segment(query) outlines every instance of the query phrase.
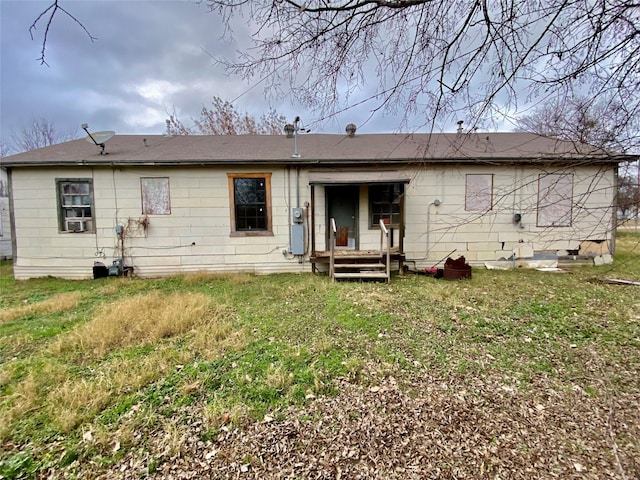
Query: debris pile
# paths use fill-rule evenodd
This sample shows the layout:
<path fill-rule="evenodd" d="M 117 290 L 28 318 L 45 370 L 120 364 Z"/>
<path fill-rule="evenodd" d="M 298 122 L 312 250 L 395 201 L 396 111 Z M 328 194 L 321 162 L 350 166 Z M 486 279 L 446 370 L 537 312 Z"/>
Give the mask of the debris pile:
<path fill-rule="evenodd" d="M 470 279 L 472 275 L 471 270 L 471 266 L 467 264 L 464 256 L 460 256 L 458 259 L 454 260 L 450 257 L 445 261 L 444 268 L 444 279 L 449 280 Z"/>

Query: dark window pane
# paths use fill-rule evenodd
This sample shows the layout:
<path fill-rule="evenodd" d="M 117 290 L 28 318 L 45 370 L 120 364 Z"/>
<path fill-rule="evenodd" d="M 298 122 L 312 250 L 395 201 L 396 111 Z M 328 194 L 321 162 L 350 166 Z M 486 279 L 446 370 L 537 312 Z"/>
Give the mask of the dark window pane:
<path fill-rule="evenodd" d="M 236 224 L 236 230 L 241 231 L 254 230 L 252 229 L 265 230 L 267 226 L 266 183 L 264 178 L 234 178 L 234 193 Z"/>
<path fill-rule="evenodd" d="M 371 226 L 374 227 L 379 225 L 380 220 L 387 220 L 391 226 L 398 226 L 400 222 L 400 197 L 403 192 L 403 184 L 383 184 L 381 185 L 371 185 L 369 188 L 369 199 Z"/>

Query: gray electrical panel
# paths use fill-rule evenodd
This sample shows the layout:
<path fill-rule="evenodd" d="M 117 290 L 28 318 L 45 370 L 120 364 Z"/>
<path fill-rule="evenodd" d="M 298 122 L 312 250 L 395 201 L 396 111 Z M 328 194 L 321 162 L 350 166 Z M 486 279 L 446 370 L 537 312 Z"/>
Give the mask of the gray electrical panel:
<path fill-rule="evenodd" d="M 294 255 L 304 255 L 305 251 L 304 246 L 304 224 L 293 224 L 291 227 L 291 253 Z"/>

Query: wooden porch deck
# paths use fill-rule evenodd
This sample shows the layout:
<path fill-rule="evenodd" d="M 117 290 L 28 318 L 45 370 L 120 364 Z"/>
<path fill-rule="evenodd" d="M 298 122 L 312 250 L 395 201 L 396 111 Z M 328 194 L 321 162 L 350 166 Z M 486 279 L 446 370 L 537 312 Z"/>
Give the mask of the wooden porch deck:
<path fill-rule="evenodd" d="M 375 258 L 380 259 L 382 256 L 380 250 L 375 249 L 371 250 L 338 249 L 334 251 L 334 258 L 336 262 L 346 262 L 354 264 L 366 264 Z M 331 251 L 327 250 L 325 251 L 314 251 L 310 257 L 313 272 L 315 273 L 317 264 L 330 264 Z M 405 253 L 399 251 L 399 247 L 391 247 L 390 252 L 390 259 L 393 263 L 397 262 L 399 272 L 402 273 L 405 259 Z"/>

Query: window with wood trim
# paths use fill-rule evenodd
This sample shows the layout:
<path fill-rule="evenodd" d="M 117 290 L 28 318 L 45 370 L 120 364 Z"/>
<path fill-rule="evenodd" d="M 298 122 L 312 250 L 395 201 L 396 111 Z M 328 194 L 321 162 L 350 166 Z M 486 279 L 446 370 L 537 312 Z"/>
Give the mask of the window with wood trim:
<path fill-rule="evenodd" d="M 256 173 L 254 174 L 228 174 L 231 210 L 231 235 L 271 235 L 272 229 L 271 206 L 271 173 Z"/>
<path fill-rule="evenodd" d="M 483 212 L 491 210 L 493 206 L 493 174 L 467 174 L 465 182 L 465 211 L 476 211 Z"/>
<path fill-rule="evenodd" d="M 572 222 L 573 190 L 573 174 L 539 174 L 538 191 L 537 226 L 542 227 L 564 227 L 571 226 Z"/>
<path fill-rule="evenodd" d="M 142 214 L 155 215 L 167 215 L 171 214 L 169 183 L 169 177 L 140 177 L 141 187 Z"/>
<path fill-rule="evenodd" d="M 93 198 L 93 181 L 90 179 L 56 179 L 56 185 L 58 196 L 59 228 L 60 232 L 79 233 L 95 232 Z"/>
<path fill-rule="evenodd" d="M 391 227 L 399 227 L 401 211 L 400 200 L 404 190 L 404 184 L 400 183 L 395 183 L 391 184 L 376 184 L 370 185 L 368 190 L 369 198 L 369 207 L 370 227 L 374 228 L 379 226 L 380 219 L 384 221 Z"/>

